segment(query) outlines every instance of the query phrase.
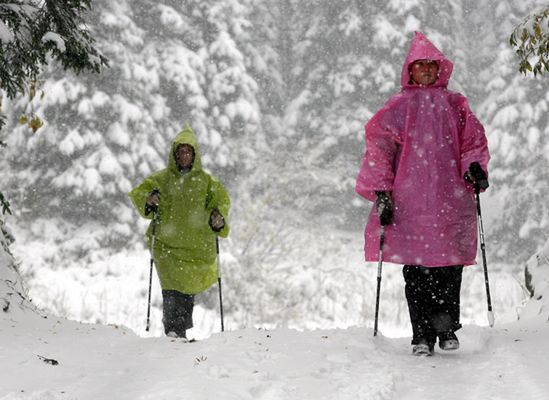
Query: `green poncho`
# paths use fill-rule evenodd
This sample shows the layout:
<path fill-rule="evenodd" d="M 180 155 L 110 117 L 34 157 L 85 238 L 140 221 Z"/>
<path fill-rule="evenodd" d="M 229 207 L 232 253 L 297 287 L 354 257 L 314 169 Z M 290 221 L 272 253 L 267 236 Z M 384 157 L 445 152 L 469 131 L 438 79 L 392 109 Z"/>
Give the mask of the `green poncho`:
<path fill-rule="evenodd" d="M 216 233 L 209 227 L 209 218 L 212 210 L 218 209 L 225 219 L 225 227 L 217 234 L 225 238 L 229 234 L 228 217 L 230 199 L 222 184 L 203 170 L 201 164 L 198 144 L 192 129 L 188 127 L 178 134 L 173 143 L 168 159 L 168 167 L 149 176 L 128 194 L 140 214 L 146 218 L 152 219 L 153 213 L 145 215 L 146 199 L 153 190 L 160 191 L 159 219 L 157 224 L 154 251 L 154 259 L 162 290 L 175 290 L 188 294 L 196 294 L 209 288 L 217 279 L 216 244 Z M 183 174 L 178 170 L 174 157 L 175 148 L 180 144 L 191 144 L 196 152 L 191 171 Z M 150 225 L 147 234 L 150 240 L 152 230 Z"/>

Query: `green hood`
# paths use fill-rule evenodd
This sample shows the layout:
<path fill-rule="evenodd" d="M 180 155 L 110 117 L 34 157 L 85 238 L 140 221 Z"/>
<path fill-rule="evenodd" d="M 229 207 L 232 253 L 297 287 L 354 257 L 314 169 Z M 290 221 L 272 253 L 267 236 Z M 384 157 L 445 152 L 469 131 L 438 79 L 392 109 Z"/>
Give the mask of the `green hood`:
<path fill-rule="evenodd" d="M 187 126 L 180 132 L 177 135 L 172 143 L 171 151 L 168 157 L 168 169 L 173 172 L 179 173 L 175 159 L 175 153 L 178 146 L 182 144 L 187 144 L 191 145 L 194 149 L 195 156 L 191 171 L 201 171 L 202 168 L 199 145 L 195 134 L 191 127 Z"/>

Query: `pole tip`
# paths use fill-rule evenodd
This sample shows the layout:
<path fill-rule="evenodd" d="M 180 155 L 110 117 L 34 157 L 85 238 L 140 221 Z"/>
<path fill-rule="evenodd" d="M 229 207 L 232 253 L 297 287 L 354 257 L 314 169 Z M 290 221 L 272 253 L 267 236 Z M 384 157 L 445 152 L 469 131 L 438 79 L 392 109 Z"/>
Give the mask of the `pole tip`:
<path fill-rule="evenodd" d="M 494 315 L 492 311 L 488 311 L 488 315 L 487 315 L 490 328 L 491 327 L 493 327 L 495 323 L 495 320 Z"/>

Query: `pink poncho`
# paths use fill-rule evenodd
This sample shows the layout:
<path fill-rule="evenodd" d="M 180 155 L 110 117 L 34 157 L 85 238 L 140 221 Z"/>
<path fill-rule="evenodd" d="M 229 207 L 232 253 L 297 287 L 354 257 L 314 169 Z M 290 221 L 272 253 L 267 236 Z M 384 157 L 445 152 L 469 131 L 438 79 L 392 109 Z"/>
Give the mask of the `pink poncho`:
<path fill-rule="evenodd" d="M 476 206 L 472 187 L 462 179 L 471 162 L 477 161 L 486 172 L 489 159 L 489 153 L 483 127 L 471 111 L 464 95 L 447 90 L 447 85 L 454 65 L 430 42 L 417 31 L 402 69 L 401 92 L 393 96 L 366 124 L 366 150 L 356 183 L 356 192 L 370 201 L 375 201 L 375 191 L 391 191 L 395 210 L 392 224 L 385 227 L 385 240 L 383 250 L 383 260 L 399 264 L 432 266 L 469 265 L 475 264 L 477 245 Z M 419 59 L 436 60 L 439 66 L 439 77 L 432 86 L 422 87 L 410 82 L 409 67 L 414 61 Z M 365 257 L 367 261 L 377 261 L 379 256 L 380 224 L 375 205 L 371 211 L 365 232 Z"/>

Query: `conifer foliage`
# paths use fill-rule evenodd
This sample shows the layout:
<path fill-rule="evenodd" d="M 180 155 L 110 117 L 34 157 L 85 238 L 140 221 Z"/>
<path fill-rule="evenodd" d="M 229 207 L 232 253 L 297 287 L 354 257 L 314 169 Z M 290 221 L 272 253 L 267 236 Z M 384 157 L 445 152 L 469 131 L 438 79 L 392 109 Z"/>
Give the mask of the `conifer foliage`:
<path fill-rule="evenodd" d="M 94 46 L 94 40 L 84 24 L 84 16 L 91 6 L 91 0 L 70 0 L 64 1 L 46 0 L 42 1 L 30 0 L 0 1 L 0 88 L 10 100 L 27 91 L 32 102 L 37 90 L 37 79 L 42 70 L 52 59 L 57 61 L 63 69 L 73 71 L 77 74 L 84 71 L 99 72 L 102 67 L 107 65 L 107 60 Z M 42 120 L 34 115 L 21 117 L 21 122 L 26 124 L 35 132 L 43 125 Z M 3 213 L 10 212 L 9 203 L 0 191 L 0 203 Z M 0 97 L 0 131 L 5 122 L 5 118 Z M 4 147 L 6 143 L 0 139 L 0 147 Z"/>
<path fill-rule="evenodd" d="M 72 70 L 77 73 L 87 71 L 99 72 L 101 67 L 106 65 L 107 61 L 94 46 L 94 40 L 84 25 L 84 16 L 91 6 L 91 0 L 70 0 L 61 2 L 53 0 L 38 1 L 32 0 L 13 0 L 0 2 L 0 87 L 10 99 L 28 90 L 28 86 L 35 80 L 51 57 L 61 63 L 64 69 Z"/>

